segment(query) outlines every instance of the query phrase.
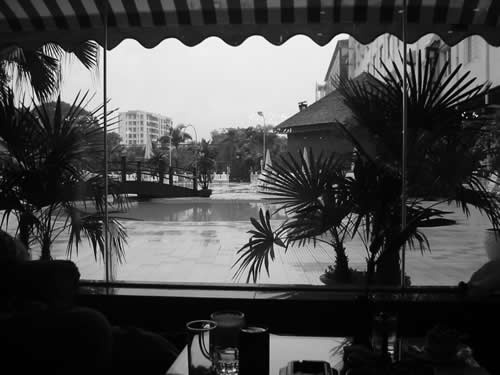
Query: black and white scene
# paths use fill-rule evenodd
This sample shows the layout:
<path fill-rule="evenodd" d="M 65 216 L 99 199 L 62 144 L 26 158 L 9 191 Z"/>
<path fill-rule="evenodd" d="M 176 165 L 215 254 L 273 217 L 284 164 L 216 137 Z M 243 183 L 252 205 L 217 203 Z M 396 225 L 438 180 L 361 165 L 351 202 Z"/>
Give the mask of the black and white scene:
<path fill-rule="evenodd" d="M 6 374 L 217 375 L 500 375 L 496 341 L 500 331 L 500 3 L 491 0 L 0 0 L 0 336 Z"/>

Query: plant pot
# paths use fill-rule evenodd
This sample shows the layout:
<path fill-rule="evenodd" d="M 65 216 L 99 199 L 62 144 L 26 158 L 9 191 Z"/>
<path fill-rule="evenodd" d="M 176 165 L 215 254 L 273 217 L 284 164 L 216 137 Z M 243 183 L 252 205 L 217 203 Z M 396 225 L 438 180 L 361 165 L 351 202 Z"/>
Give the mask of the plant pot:
<path fill-rule="evenodd" d="M 328 273 L 324 273 L 319 276 L 320 281 L 324 284 L 328 286 L 363 286 L 365 282 L 365 272 L 361 271 L 351 270 L 351 280 L 348 282 L 342 282 L 335 279 Z"/>
<path fill-rule="evenodd" d="M 495 260 L 500 259 L 500 233 L 491 228 L 486 230 L 484 244 L 487 255 L 490 260 Z"/>
<path fill-rule="evenodd" d="M 319 276 L 320 281 L 324 284 L 328 286 L 349 287 L 362 287 L 366 286 L 366 272 L 362 271 L 353 270 L 351 273 L 351 281 L 347 282 L 342 282 L 337 280 L 330 276 L 330 274 L 325 272 Z M 407 274 L 406 279 L 406 285 L 407 287 L 411 286 L 411 279 Z M 374 285 L 384 286 L 384 284 L 374 281 Z"/>

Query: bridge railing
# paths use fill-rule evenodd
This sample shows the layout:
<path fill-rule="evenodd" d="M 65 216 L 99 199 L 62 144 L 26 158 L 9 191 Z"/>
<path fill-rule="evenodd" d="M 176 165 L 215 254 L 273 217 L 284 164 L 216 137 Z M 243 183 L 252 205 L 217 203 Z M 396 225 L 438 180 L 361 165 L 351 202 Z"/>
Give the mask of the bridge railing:
<path fill-rule="evenodd" d="M 184 186 L 179 181 L 188 181 L 194 191 L 198 191 L 198 177 L 196 168 L 190 169 L 186 169 L 174 167 L 170 167 L 166 165 L 165 161 L 161 160 L 156 166 L 146 161 L 127 161 L 126 157 L 122 157 L 120 162 L 111 162 L 108 168 L 108 171 L 113 174 L 119 174 L 116 179 L 122 182 L 132 181 L 136 181 L 140 182 L 144 181 L 155 182 L 162 184 L 167 183 L 170 185 L 175 185 Z"/>

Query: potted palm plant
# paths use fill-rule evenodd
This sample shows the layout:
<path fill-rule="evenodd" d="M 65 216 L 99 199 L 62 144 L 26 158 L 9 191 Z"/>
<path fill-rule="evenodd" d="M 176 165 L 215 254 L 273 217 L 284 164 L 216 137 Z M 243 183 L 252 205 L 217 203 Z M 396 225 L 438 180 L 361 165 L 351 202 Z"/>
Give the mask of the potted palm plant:
<path fill-rule="evenodd" d="M 310 168 L 304 163 L 282 160 L 281 167 L 272 166 L 264 178 L 285 208 L 292 212 L 291 219 L 274 231 L 270 228 L 269 215 L 260 214 L 260 223 L 254 219 L 251 241 L 239 250 L 240 256 L 236 263 L 238 275 L 248 268 L 250 277 L 255 280 L 260 269 L 274 257 L 274 245 L 286 246 L 294 241 L 314 240 L 335 227 L 352 235 L 360 235 L 367 251 L 367 268 L 366 281 L 395 285 L 400 283 L 400 251 L 403 246 L 425 250 L 431 247 L 420 228 L 455 224 L 445 217 L 446 212 L 437 209 L 441 203 L 456 203 L 467 216 L 471 207 L 476 207 L 489 218 L 494 228 L 500 227 L 500 199 L 484 190 L 477 172 L 484 156 L 479 141 L 487 124 L 480 121 L 471 121 L 465 116 L 467 104 L 482 96 L 488 85 L 474 85 L 474 79 L 468 79 L 468 73 L 458 76 L 460 66 L 447 76 L 448 61 L 440 70 L 434 60 L 423 61 L 419 52 L 417 61 L 410 59 L 408 67 L 402 73 L 395 63 L 391 69 L 383 64 L 384 72 L 378 72 L 380 79 L 370 76 L 368 80 L 338 80 L 337 87 L 353 116 L 348 124 L 337 124 L 356 148 L 354 178 L 347 177 L 329 164 L 324 166 L 315 159 Z M 401 229 L 402 195 L 401 156 L 402 152 L 401 129 L 402 98 L 407 95 L 408 117 L 407 179 L 406 226 Z M 369 136 L 370 153 L 356 135 L 356 128 L 363 129 Z M 408 79 L 408 90 L 404 94 L 402 81 L 405 73 Z"/>
<path fill-rule="evenodd" d="M 16 105 L 13 92 L 8 89 L 0 100 L 0 162 L 3 167 L 0 179 L 0 208 L 3 212 L 1 224 L 5 229 L 9 224 L 9 217 L 14 216 L 17 220 L 17 235 L 28 249 L 34 245 L 41 249 L 41 259 L 51 259 L 51 248 L 55 240 L 65 233 L 68 239 L 67 248 L 69 256 L 74 248 L 77 252 L 83 236 L 88 239 L 96 258 L 99 252 L 104 258 L 105 244 L 105 207 L 111 205 L 105 193 L 104 184 L 107 178 L 101 171 L 104 155 L 102 122 L 104 118 L 99 108 L 90 113 L 84 114 L 83 109 L 87 103 L 87 94 L 77 98 L 66 112 L 62 112 L 60 97 L 56 101 L 54 111 L 49 111 L 47 103 L 29 109 L 24 104 Z M 112 216 L 107 219 L 110 250 L 121 260 L 126 239 L 126 232 L 119 220 Z M 109 180 L 110 185 L 109 192 L 113 194 L 113 182 Z M 121 196 L 114 194 L 116 200 L 121 203 Z"/>
<path fill-rule="evenodd" d="M 335 262 L 320 279 L 327 284 L 337 284 L 354 283 L 361 285 L 373 283 L 386 283 L 385 274 L 376 274 L 383 261 L 405 243 L 412 247 L 419 247 L 422 251 L 429 247 L 424 234 L 418 229 L 425 226 L 448 223 L 443 217 L 444 212 L 433 208 L 424 207 L 417 201 L 408 202 L 407 208 L 409 215 L 408 225 L 404 231 L 400 227 L 400 193 L 397 174 L 374 164 L 376 162 L 367 156 L 356 158 L 353 178 L 346 175 L 343 169 L 346 159 L 334 154 L 328 157 L 315 157 L 310 149 L 307 163 L 302 154 L 296 159 L 289 153 L 267 169 L 263 178 L 267 187 L 267 192 L 273 195 L 270 200 L 288 213 L 288 218 L 273 231 L 270 220 L 271 213 L 260 211 L 259 220 L 251 219 L 254 228 L 249 232 L 252 236 L 249 242 L 239 250 L 238 266 L 235 276 L 239 276 L 248 268 L 247 281 L 251 280 L 256 281 L 263 265 L 268 272 L 269 261 L 275 258 L 275 247 L 281 247 L 287 250 L 290 245 L 300 245 L 322 243 L 329 245 L 335 254 Z M 359 235 L 365 245 L 367 266 L 366 272 L 349 268 L 345 240 Z"/>

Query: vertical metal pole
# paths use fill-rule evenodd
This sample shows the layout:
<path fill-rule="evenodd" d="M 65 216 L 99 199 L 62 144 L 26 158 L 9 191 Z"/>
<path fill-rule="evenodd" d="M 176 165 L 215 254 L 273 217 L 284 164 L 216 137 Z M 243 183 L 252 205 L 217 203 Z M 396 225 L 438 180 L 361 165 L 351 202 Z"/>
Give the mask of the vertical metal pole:
<path fill-rule="evenodd" d="M 108 38 L 108 7 L 107 2 L 104 2 L 104 38 L 103 69 L 103 96 L 104 101 L 103 105 L 104 117 L 104 145 L 105 149 L 104 166 L 104 175 L 105 181 L 104 192 L 105 196 L 104 215 L 105 215 L 104 222 L 104 232 L 106 268 L 106 283 L 109 283 L 112 273 L 112 266 L 111 255 L 109 249 L 108 222 L 108 207 L 107 203 L 108 195 L 108 168 L 107 145 L 107 60 Z"/>
<path fill-rule="evenodd" d="M 406 208 L 407 192 L 407 73 L 407 35 L 406 37 L 407 29 L 407 0 L 403 0 L 402 27 L 403 47 L 404 51 L 403 56 L 403 99 L 402 107 L 403 111 L 402 116 L 402 163 L 401 202 L 402 206 L 401 211 L 401 227 L 403 231 L 406 226 L 406 218 L 407 212 Z M 405 245 L 403 243 L 401 261 L 401 287 L 404 291 L 405 285 Z"/>
<path fill-rule="evenodd" d="M 402 23 L 403 55 L 403 79 L 402 112 L 402 144 L 401 167 L 402 180 L 401 183 L 401 230 L 405 229 L 407 222 L 406 218 L 407 212 L 406 206 L 407 196 L 407 118 L 408 120 L 407 111 L 407 38 L 407 0 L 403 0 Z M 401 251 L 401 294 L 403 294 L 405 289 L 405 255 L 406 247 L 404 243 Z M 397 338 L 397 359 L 401 361 L 402 355 L 403 339 L 396 330 Z M 397 326 L 400 326 L 399 316 L 398 319 Z"/>
<path fill-rule="evenodd" d="M 266 123 L 264 115 L 263 118 L 263 158 L 265 164 L 266 150 Z"/>

